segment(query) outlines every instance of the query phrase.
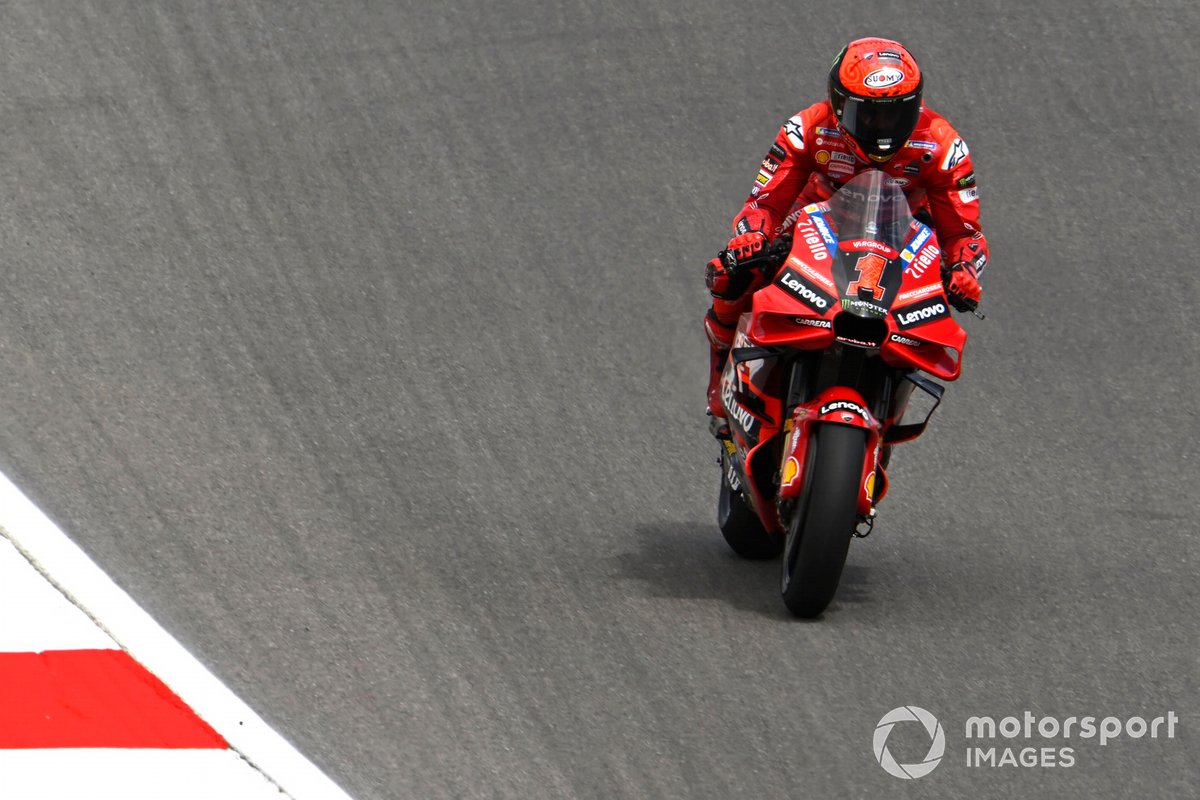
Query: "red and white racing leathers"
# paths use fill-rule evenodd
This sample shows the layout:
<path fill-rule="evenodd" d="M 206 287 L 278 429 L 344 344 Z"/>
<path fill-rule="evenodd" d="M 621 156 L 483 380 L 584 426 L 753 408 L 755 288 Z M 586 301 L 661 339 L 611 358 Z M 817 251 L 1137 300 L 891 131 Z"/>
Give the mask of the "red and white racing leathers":
<path fill-rule="evenodd" d="M 732 223 L 735 234 L 761 231 L 771 240 L 790 230 L 803 206 L 828 199 L 838 188 L 864 169 L 879 169 L 895 179 L 905 191 L 914 214 L 924 210 L 938 238 L 944 263 L 970 262 L 981 273 L 988 260 L 988 246 L 980 225 L 978 188 L 967 144 L 940 114 L 923 107 L 917 125 L 904 146 L 886 163 L 865 163 L 855 157 L 843 141 L 831 104 L 823 100 L 799 112 L 783 125 L 762 162 L 750 195 Z M 736 299 L 715 297 L 704 322 L 712 349 L 709 406 L 714 415 L 724 416 L 716 387 L 725 352 L 729 349 L 739 317 L 749 306 L 752 293 L 767 282 L 762 278 Z"/>

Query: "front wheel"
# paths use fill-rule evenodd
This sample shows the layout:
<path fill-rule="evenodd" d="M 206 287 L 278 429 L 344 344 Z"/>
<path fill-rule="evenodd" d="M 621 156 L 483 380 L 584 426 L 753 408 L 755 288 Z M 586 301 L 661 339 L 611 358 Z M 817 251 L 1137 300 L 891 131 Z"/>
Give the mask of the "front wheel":
<path fill-rule="evenodd" d="M 727 543 L 736 554 L 744 558 L 759 560 L 777 557 L 783 551 L 784 537 L 780 534 L 774 534 L 767 531 L 756 514 L 746 503 L 740 491 L 731 487 L 729 479 L 728 455 L 722 458 L 722 475 L 717 516 L 718 524 Z"/>
<path fill-rule="evenodd" d="M 793 614 L 805 618 L 818 616 L 830 603 L 837 589 L 857 520 L 859 484 L 866 452 L 867 430 L 838 424 L 818 425 L 809 449 L 803 498 L 788 523 L 787 545 L 782 565 L 781 587 L 784 603 Z"/>

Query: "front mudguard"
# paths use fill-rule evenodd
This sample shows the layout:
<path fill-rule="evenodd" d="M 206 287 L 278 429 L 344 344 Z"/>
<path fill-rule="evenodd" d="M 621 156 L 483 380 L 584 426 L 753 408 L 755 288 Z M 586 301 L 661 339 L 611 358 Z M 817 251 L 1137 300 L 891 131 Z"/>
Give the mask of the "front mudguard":
<path fill-rule="evenodd" d="M 778 497 L 781 504 L 793 502 L 799 497 L 807 477 L 805 473 L 808 463 L 808 450 L 816 426 L 834 424 L 863 428 L 867 433 L 867 446 L 859 484 L 858 513 L 864 517 L 870 514 L 874 504 L 875 480 L 882 440 L 883 423 L 872 415 L 862 395 L 851 387 L 833 386 L 808 402 L 797 405 L 785 425 L 786 436 L 781 465 L 781 479 Z"/>

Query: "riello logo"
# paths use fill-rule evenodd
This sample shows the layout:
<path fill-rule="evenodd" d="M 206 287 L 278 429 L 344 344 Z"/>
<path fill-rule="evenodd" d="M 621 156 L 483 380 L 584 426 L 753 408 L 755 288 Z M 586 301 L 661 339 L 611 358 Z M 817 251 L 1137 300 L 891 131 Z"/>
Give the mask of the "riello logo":
<path fill-rule="evenodd" d="M 921 707 L 909 705 L 893 709 L 882 717 L 876 727 L 873 739 L 873 746 L 875 757 L 882 768 L 892 776 L 903 779 L 917 779 L 929 774 L 938 766 L 944 756 L 946 743 L 944 731 L 936 716 Z M 903 723 L 916 723 L 922 725 L 930 738 L 930 746 L 923 760 L 915 763 L 902 764 L 896 761 L 887 746 L 887 742 L 895 726 Z"/>

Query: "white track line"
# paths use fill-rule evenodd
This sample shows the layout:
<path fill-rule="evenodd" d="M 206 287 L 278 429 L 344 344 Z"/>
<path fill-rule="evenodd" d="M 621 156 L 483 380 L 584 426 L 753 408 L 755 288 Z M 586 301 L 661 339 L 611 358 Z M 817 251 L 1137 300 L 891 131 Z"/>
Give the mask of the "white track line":
<path fill-rule="evenodd" d="M 7 478 L 0 473 L 0 532 L 49 580 L 123 648 L 174 691 L 185 703 L 227 740 L 231 747 L 278 785 L 294 800 L 352 800 L 346 793 L 282 737 L 165 631 Z"/>

